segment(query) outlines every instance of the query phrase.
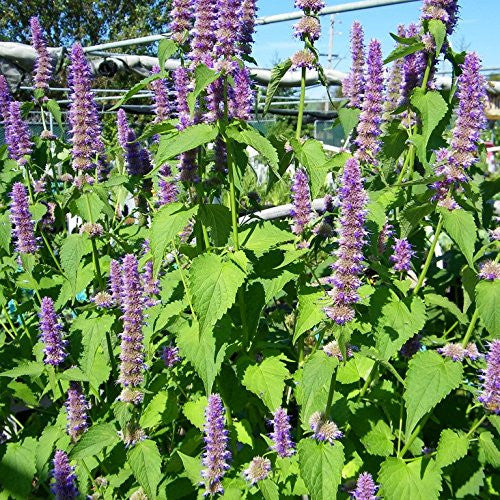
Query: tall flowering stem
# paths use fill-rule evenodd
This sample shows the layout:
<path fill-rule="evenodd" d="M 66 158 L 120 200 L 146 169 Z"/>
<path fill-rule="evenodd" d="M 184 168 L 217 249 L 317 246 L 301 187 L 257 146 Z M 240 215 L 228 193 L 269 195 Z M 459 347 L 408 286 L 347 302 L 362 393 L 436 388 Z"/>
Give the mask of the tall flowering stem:
<path fill-rule="evenodd" d="M 294 220 L 294 224 L 292 228 L 292 232 L 297 235 L 301 235 L 310 220 L 312 215 L 310 194 L 309 185 L 309 180 L 307 174 L 303 168 L 298 168 L 294 176 L 291 189 L 292 193 L 292 209 L 290 213 Z"/>
<path fill-rule="evenodd" d="M 191 43 L 191 51 L 189 56 L 194 66 L 201 62 L 209 67 L 213 67 L 213 60 L 214 56 L 213 51 L 216 41 L 216 34 L 215 36 L 218 14 L 218 5 L 215 1 L 209 2 L 205 0 L 196 0 L 195 7 L 195 19 L 193 33 L 193 37 Z"/>
<path fill-rule="evenodd" d="M 424 0 L 423 2 L 421 19 L 425 21 L 436 20 L 441 21 L 445 24 L 448 35 L 451 35 L 458 20 L 458 11 L 459 9 L 458 0 Z"/>
<path fill-rule="evenodd" d="M 185 33 L 191 30 L 193 19 L 193 0 L 172 0 L 172 9 L 170 13 L 172 20 L 170 26 L 170 30 L 172 34 L 172 39 L 179 44 L 183 42 L 184 40 Z"/>
<path fill-rule="evenodd" d="M 6 140 L 10 157 L 20 165 L 26 165 L 27 161 L 26 157 L 32 153 L 32 145 L 28 125 L 22 118 L 20 109 L 21 103 L 17 101 L 14 101 L 9 104 L 6 123 Z"/>
<path fill-rule="evenodd" d="M 385 111 L 384 119 L 389 119 L 392 112 L 401 104 L 402 98 L 401 96 L 403 81 L 404 58 L 398 58 L 393 63 L 388 77 L 386 89 L 386 99 L 384 105 L 384 113 Z M 405 29 L 403 24 L 398 27 L 398 36 L 403 37 L 405 36 Z M 399 48 L 400 44 L 397 45 Z"/>
<path fill-rule="evenodd" d="M 3 121 L 7 123 L 8 121 L 9 107 L 12 100 L 10 89 L 7 83 L 7 81 L 4 75 L 0 75 L 0 118 L 3 118 Z"/>
<path fill-rule="evenodd" d="M 13 226 L 13 234 L 15 241 L 15 245 L 16 251 L 20 254 L 32 254 L 36 253 L 38 246 L 34 233 L 34 225 L 31 214 L 29 210 L 29 203 L 27 190 L 22 183 L 17 182 L 13 186 L 11 193 L 10 219 Z"/>
<path fill-rule="evenodd" d="M 42 342 L 44 345 L 44 363 L 49 365 L 56 366 L 60 365 L 67 357 L 66 347 L 68 342 L 62 338 L 62 333 L 63 329 L 55 310 L 53 300 L 49 297 L 43 297 L 41 303 L 41 309 L 39 315 L 39 326 Z"/>
<path fill-rule="evenodd" d="M 63 450 L 56 450 L 53 461 L 53 469 L 52 473 L 54 480 L 51 490 L 57 500 L 71 500 L 79 498 L 79 492 L 76 486 L 76 477 L 74 473 L 74 467 L 70 465 L 68 455 Z"/>
<path fill-rule="evenodd" d="M 362 26 L 357 20 L 352 24 L 351 33 L 351 50 L 352 64 L 350 72 L 342 84 L 343 95 L 349 99 L 349 107 L 357 108 L 361 109 L 363 98 L 365 83 L 364 69 L 365 65 L 364 40 L 364 34 Z"/>
<path fill-rule="evenodd" d="M 217 394 L 211 394 L 208 399 L 208 404 L 205 410 L 205 422 L 204 427 L 205 439 L 205 449 L 202 461 L 204 468 L 202 471 L 205 487 L 205 494 L 211 495 L 224 492 L 221 482 L 221 480 L 229 468 L 228 462 L 231 457 L 231 453 L 227 450 L 228 440 L 228 433 L 225 427 L 224 416 L 225 412 L 221 397 Z"/>
<path fill-rule="evenodd" d="M 256 0 L 242 0 L 239 14 L 240 20 L 240 24 L 239 39 L 240 49 L 243 54 L 249 55 L 252 50 L 253 36 L 255 29 L 255 20 L 257 11 Z"/>
<path fill-rule="evenodd" d="M 144 318 L 143 311 L 143 294 L 141 280 L 138 269 L 138 261 L 134 255 L 129 254 L 124 257 L 122 264 L 122 280 L 121 301 L 123 328 L 121 335 L 120 374 L 118 381 L 123 387 L 120 400 L 138 405 L 143 399 L 143 393 L 136 388 L 144 381 L 144 358 L 143 335 L 142 331 Z"/>
<path fill-rule="evenodd" d="M 375 483 L 371 474 L 365 472 L 360 474 L 356 483 L 356 487 L 352 494 L 352 497 L 357 500 L 377 500 L 376 494 L 378 487 Z"/>
<path fill-rule="evenodd" d="M 278 408 L 274 413 L 273 418 L 271 422 L 273 426 L 273 430 L 270 436 L 273 442 L 271 449 L 276 452 L 279 456 L 283 458 L 291 456 L 295 453 L 294 444 L 291 438 L 290 432 L 291 428 L 289 421 L 289 418 L 286 412 L 283 408 Z"/>
<path fill-rule="evenodd" d="M 357 302 L 359 298 L 357 291 L 361 283 L 359 275 L 363 268 L 363 255 L 362 251 L 366 233 L 364 226 L 366 215 L 367 194 L 364 189 L 361 169 L 358 161 L 354 158 L 350 158 L 345 165 L 339 192 L 340 204 L 339 246 L 336 252 L 337 260 L 332 266 L 334 273 L 330 280 L 333 287 L 329 294 L 333 301 L 333 305 L 324 309 L 327 316 L 338 324 L 342 325 L 350 321 L 354 318 L 353 304 Z"/>
<path fill-rule="evenodd" d="M 380 42 L 377 40 L 372 40 L 369 45 L 369 49 L 367 61 L 367 75 L 364 99 L 362 105 L 362 110 L 357 128 L 357 133 L 356 144 L 358 148 L 355 154 L 356 158 L 361 162 L 370 164 L 374 166 L 377 165 L 376 155 L 380 149 L 381 142 L 379 138 L 381 134 L 381 127 L 383 104 L 383 90 L 384 86 L 383 77 L 383 66 Z"/>
<path fill-rule="evenodd" d="M 97 166 L 95 158 L 104 153 L 104 145 L 101 139 L 101 127 L 96 103 L 91 88 L 91 72 L 82 47 L 78 42 L 72 46 L 70 57 L 69 76 L 68 80 L 71 90 L 70 99 L 69 120 L 71 127 L 70 131 L 72 146 L 72 166 L 76 173 L 91 170 Z"/>
<path fill-rule="evenodd" d="M 34 81 L 35 87 L 46 90 L 49 86 L 48 83 L 50 80 L 52 73 L 52 68 L 51 59 L 46 44 L 45 38 L 38 17 L 31 17 L 30 22 L 32 44 L 37 53 L 34 71 Z"/>
<path fill-rule="evenodd" d="M 81 435 L 85 432 L 88 426 L 87 419 L 87 413 L 89 406 L 80 386 L 78 383 L 72 382 L 68 390 L 67 396 L 67 400 L 65 404 L 67 416 L 67 424 L 66 429 L 68 434 L 73 441 L 77 441 Z"/>
<path fill-rule="evenodd" d="M 487 362 L 487 366 L 482 375 L 483 383 L 483 389 L 481 394 L 479 397 L 479 401 L 484 405 L 486 409 L 496 414 L 500 414 L 500 340 L 496 339 L 490 343 L 488 355 L 486 356 Z"/>

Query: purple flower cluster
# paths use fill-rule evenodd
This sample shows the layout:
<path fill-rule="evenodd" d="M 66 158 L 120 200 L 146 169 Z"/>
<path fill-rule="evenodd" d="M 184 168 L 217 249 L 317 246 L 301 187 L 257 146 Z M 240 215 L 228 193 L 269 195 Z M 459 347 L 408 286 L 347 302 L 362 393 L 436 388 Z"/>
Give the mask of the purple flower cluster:
<path fill-rule="evenodd" d="M 118 137 L 119 143 L 125 153 L 126 165 L 129 175 L 143 175 L 148 173 L 151 169 L 151 161 L 148 152 L 139 145 L 136 135 L 128 123 L 124 109 L 119 109 L 117 113 L 117 121 Z"/>
<path fill-rule="evenodd" d="M 404 60 L 403 69 L 404 75 L 402 93 L 403 100 L 406 102 L 415 88 L 421 85 L 425 70 L 427 57 L 425 51 L 419 51 L 412 54 L 405 56 Z M 411 23 L 406 31 L 406 38 L 414 37 L 419 34 L 420 28 L 417 24 Z"/>
<path fill-rule="evenodd" d="M 34 233 L 34 225 L 31 214 L 29 210 L 29 203 L 27 191 L 24 185 L 17 181 L 12 188 L 11 195 L 10 220 L 13 226 L 13 234 L 15 241 L 15 248 L 18 253 L 23 254 L 33 254 L 37 251 L 38 247 Z"/>
<path fill-rule="evenodd" d="M 213 49 L 216 42 L 216 23 L 218 16 L 218 5 L 214 1 L 196 0 L 195 13 L 195 20 L 193 33 L 193 37 L 191 43 L 191 51 L 189 55 L 193 65 L 197 65 L 199 62 L 211 67 L 213 66 Z"/>
<path fill-rule="evenodd" d="M 123 314 L 123 332 L 121 333 L 120 374 L 118 382 L 124 387 L 119 399 L 130 403 L 137 404 L 142 401 L 143 395 L 141 391 L 136 389 L 143 381 L 144 360 L 142 327 L 144 318 L 143 313 L 143 301 L 141 280 L 139 275 L 137 258 L 133 254 L 129 254 L 124 257 L 122 264 L 121 306 Z"/>
<path fill-rule="evenodd" d="M 44 363 L 56 366 L 61 364 L 67 356 L 66 347 L 68 342 L 62 338 L 62 326 L 59 322 L 59 318 L 56 314 L 53 301 L 50 297 L 43 297 L 41 303 L 41 309 L 39 315 L 39 326 L 42 342 L 44 345 L 43 353 L 45 354 Z"/>
<path fill-rule="evenodd" d="M 445 200 L 451 187 L 467 180 L 465 170 L 477 162 L 477 145 L 480 135 L 486 124 L 485 109 L 485 81 L 480 72 L 480 59 L 476 53 L 467 53 L 462 67 L 462 73 L 458 79 L 458 95 L 459 103 L 456 122 L 453 129 L 450 150 L 439 150 L 436 154 L 436 163 L 435 174 L 444 178 L 431 186 L 436 190 L 435 199 Z"/>
<path fill-rule="evenodd" d="M 269 459 L 257 456 L 252 459 L 247 469 L 245 469 L 243 473 L 245 478 L 252 485 L 259 481 L 267 478 L 271 469 L 271 463 Z"/>
<path fill-rule="evenodd" d="M 396 239 L 393 248 L 394 252 L 390 259 L 394 264 L 394 270 L 400 272 L 409 271 L 411 264 L 411 258 L 416 253 L 412 250 L 412 246 L 405 237 L 401 239 Z"/>
<path fill-rule="evenodd" d="M 34 84 L 36 88 L 48 89 L 48 83 L 50 80 L 52 73 L 52 68 L 51 59 L 46 44 L 45 38 L 38 17 L 31 17 L 30 22 L 32 44 L 37 53 L 34 71 Z"/>
<path fill-rule="evenodd" d="M 458 11 L 459 9 L 458 0 L 423 0 L 422 13 L 421 19 L 426 20 L 431 20 L 433 19 L 441 21 L 445 24 L 448 35 L 451 35 L 458 20 Z"/>
<path fill-rule="evenodd" d="M 191 30 L 193 22 L 193 0 L 172 0 L 172 6 L 170 14 L 172 19 L 170 26 L 170 30 L 174 41 L 180 44 L 184 41 L 185 33 Z"/>
<path fill-rule="evenodd" d="M 72 158 L 72 165 L 75 172 L 92 170 L 96 165 L 96 157 L 103 154 L 104 145 L 101 139 L 101 127 L 97 108 L 91 88 L 91 74 L 89 65 L 81 45 L 77 43 L 71 48 L 68 83 L 71 89 L 71 102 L 69 112 L 69 121 L 71 126 Z"/>
<path fill-rule="evenodd" d="M 295 0 L 295 4 L 294 4 L 296 8 L 299 8 L 305 11 L 309 11 L 313 13 L 318 13 L 321 9 L 325 7 L 325 4 L 323 0 Z"/>
<path fill-rule="evenodd" d="M 343 433 L 339 429 L 335 422 L 328 419 L 320 412 L 315 412 L 310 416 L 309 423 L 310 427 L 313 432 L 313 438 L 319 441 L 325 441 L 331 444 L 336 440 L 343 438 Z"/>
<path fill-rule="evenodd" d="M 215 0 L 217 7 L 216 32 L 215 33 L 216 42 L 214 50 L 216 58 L 224 59 L 218 63 L 218 69 L 222 69 L 229 73 L 234 66 L 231 59 L 238 54 L 239 50 L 237 43 L 239 38 L 240 28 L 240 18 L 239 16 L 242 0 Z"/>
<path fill-rule="evenodd" d="M 374 481 L 370 473 L 365 472 L 359 475 L 356 485 L 356 489 L 352 493 L 352 497 L 358 500 L 377 500 L 376 494 L 378 487 L 374 482 Z"/>
<path fill-rule="evenodd" d="M 365 80 L 364 69 L 365 65 L 364 44 L 364 35 L 362 25 L 356 20 L 351 27 L 351 44 L 352 64 L 350 73 L 342 83 L 342 91 L 344 96 L 349 99 L 349 107 L 357 108 L 361 109 L 365 87 Z"/>
<path fill-rule="evenodd" d="M 14 101 L 9 104 L 9 106 L 6 123 L 6 140 L 10 157 L 20 165 L 25 165 L 27 162 L 26 156 L 31 154 L 32 150 L 32 144 L 30 140 L 30 133 L 27 123 L 22 119 L 20 106 L 21 106 L 20 102 Z"/>
<path fill-rule="evenodd" d="M 53 469 L 52 473 L 54 480 L 51 490 L 57 500 L 72 500 L 78 498 L 79 492 L 76 486 L 76 477 L 74 473 L 74 467 L 71 466 L 67 455 L 63 450 L 56 450 L 53 461 Z"/>
<path fill-rule="evenodd" d="M 307 50 L 300 50 L 294 54 L 291 58 L 292 68 L 299 69 L 297 68 L 313 69 L 316 65 L 317 61 L 315 55 L 311 51 Z"/>
<path fill-rule="evenodd" d="M 486 409 L 493 412 L 498 415 L 500 412 L 500 340 L 496 339 L 490 343 L 488 354 L 486 356 L 487 366 L 482 375 L 483 385 L 483 390 L 478 399 L 484 405 Z"/>
<path fill-rule="evenodd" d="M 204 427 L 205 439 L 205 448 L 202 461 L 204 468 L 202 474 L 206 490 L 206 494 L 224 493 L 221 480 L 229 467 L 228 461 L 231 459 L 231 454 L 227 448 L 228 442 L 228 433 L 225 427 L 224 417 L 225 411 L 221 397 L 217 394 L 211 394 L 208 399 L 208 404 L 205 410 L 205 422 Z"/>
<path fill-rule="evenodd" d="M 364 227 L 366 212 L 367 195 L 363 186 L 363 180 L 359 163 L 355 158 L 350 158 L 345 165 L 339 194 L 341 205 L 340 212 L 339 247 L 336 253 L 337 260 L 332 266 L 334 273 L 330 280 L 334 288 L 328 293 L 333 300 L 333 305 L 324 309 L 329 318 L 342 325 L 354 319 L 354 310 L 352 306 L 359 299 L 357 291 L 361 283 L 358 276 L 362 269 L 363 256 L 362 251 L 366 233 Z"/>
<path fill-rule="evenodd" d="M 294 25 L 294 36 L 304 41 L 308 40 L 312 42 L 318 40 L 321 35 L 321 26 L 320 22 L 317 17 L 311 16 L 303 16 L 298 23 Z"/>
<path fill-rule="evenodd" d="M 121 302 L 121 294 L 123 285 L 122 283 L 121 266 L 119 261 L 112 259 L 110 265 L 109 283 L 109 287 L 111 294 L 112 300 L 114 301 L 115 305 L 119 305 Z"/>
<path fill-rule="evenodd" d="M 181 361 L 181 356 L 180 358 L 178 346 L 170 345 L 164 347 L 162 351 L 162 359 L 164 363 L 167 368 L 171 368 Z"/>
<path fill-rule="evenodd" d="M 439 353 L 444 357 L 448 357 L 454 361 L 462 361 L 467 358 L 473 361 L 480 357 L 476 344 L 470 343 L 464 348 L 461 344 L 457 343 L 450 343 L 445 345 L 441 348 L 438 348 L 437 351 Z"/>
<path fill-rule="evenodd" d="M 240 49 L 243 54 L 249 55 L 252 50 L 253 36 L 255 28 L 255 21 L 257 9 L 256 0 L 242 0 L 239 14 L 240 20 L 240 28 L 239 39 Z"/>
<path fill-rule="evenodd" d="M 254 94 L 251 87 L 251 83 L 250 70 L 243 66 L 236 69 L 234 73 L 234 87 L 231 89 L 229 106 L 229 110 L 231 117 L 243 120 L 249 120 L 251 115 L 254 98 Z"/>
<path fill-rule="evenodd" d="M 386 249 L 387 243 L 390 237 L 394 234 L 393 227 L 392 225 L 386 222 L 380 231 L 377 243 L 377 249 L 380 254 L 384 253 Z"/>
<path fill-rule="evenodd" d="M 10 89 L 6 80 L 5 76 L 0 74 L 0 114 L 4 121 L 8 122 L 9 109 L 12 98 L 10 93 Z"/>
<path fill-rule="evenodd" d="M 386 91 L 386 97 L 384 105 L 385 118 L 387 119 L 392 112 L 400 106 L 402 99 L 402 93 L 404 62 L 404 58 L 398 58 L 393 63 L 387 80 Z M 405 36 L 405 30 L 404 25 L 398 25 L 398 36 L 403 37 Z M 397 46 L 399 47 L 402 45 L 398 43 Z"/>
<path fill-rule="evenodd" d="M 384 84 L 382 55 L 379 41 L 374 39 L 370 42 L 367 63 L 367 74 L 364 97 L 362 104 L 362 110 L 357 128 L 357 137 L 355 142 L 358 148 L 355 154 L 357 159 L 361 162 L 365 162 L 375 166 L 377 163 L 376 156 L 380 148 L 380 141 L 383 104 L 383 94 Z"/>
<path fill-rule="evenodd" d="M 68 397 L 65 404 L 67 416 L 67 424 L 66 429 L 68 434 L 73 441 L 77 441 L 80 436 L 85 432 L 88 426 L 87 419 L 87 410 L 89 409 L 89 405 L 82 391 L 80 384 L 72 382 L 68 390 Z"/>
<path fill-rule="evenodd" d="M 339 361 L 343 361 L 343 356 L 341 350 L 337 341 L 334 340 L 323 346 L 323 351 L 330 357 L 336 357 Z M 350 345 L 346 345 L 346 358 L 348 359 L 353 356 L 353 347 Z"/>
<path fill-rule="evenodd" d="M 500 263 L 492 260 L 488 260 L 481 264 L 480 268 L 479 277 L 483 279 L 492 281 L 500 279 Z"/>
<path fill-rule="evenodd" d="M 149 86 L 153 93 L 154 109 L 156 117 L 155 118 L 155 123 L 159 123 L 170 118 L 171 112 L 171 105 L 169 99 L 169 93 L 166 79 L 162 78 L 150 82 Z M 159 74 L 161 70 L 158 65 L 154 65 L 151 71 L 151 75 Z"/>
<path fill-rule="evenodd" d="M 273 442 L 271 449 L 276 452 L 279 456 L 283 458 L 292 456 L 295 452 L 294 445 L 290 433 L 291 427 L 289 422 L 289 418 L 286 412 L 283 408 L 278 408 L 274 413 L 273 418 L 271 422 L 273 426 L 273 430 L 270 436 Z"/>
<path fill-rule="evenodd" d="M 311 203 L 309 185 L 309 180 L 307 174 L 304 169 L 298 168 L 294 176 L 291 189 L 292 195 L 292 208 L 289 214 L 294 218 L 294 223 L 292 229 L 293 233 L 300 236 L 304 231 L 311 218 Z"/>

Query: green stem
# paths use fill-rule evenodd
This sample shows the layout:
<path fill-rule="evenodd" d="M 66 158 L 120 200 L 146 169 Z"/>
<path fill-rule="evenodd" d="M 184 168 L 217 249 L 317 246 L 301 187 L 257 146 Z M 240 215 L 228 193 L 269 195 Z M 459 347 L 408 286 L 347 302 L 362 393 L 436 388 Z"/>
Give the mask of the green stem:
<path fill-rule="evenodd" d="M 54 253 L 46 237 L 43 232 L 44 231 L 40 231 L 40 233 L 47 249 L 48 250 L 51 257 L 57 268 L 62 275 L 65 276 L 65 274 Z"/>
<path fill-rule="evenodd" d="M 465 347 L 469 341 L 472 334 L 474 330 L 474 328 L 479 318 L 479 312 L 477 308 L 476 308 L 472 317 L 472 318 L 462 342 L 463 347 Z"/>
<path fill-rule="evenodd" d="M 53 394 L 54 400 L 55 401 L 59 398 L 60 394 L 56 383 L 55 372 L 54 367 L 51 365 L 47 365 L 47 370 L 49 381 L 50 386 Z"/>
<path fill-rule="evenodd" d="M 402 458 L 408 450 L 412 445 L 414 441 L 421 431 L 430 417 L 431 413 L 429 413 L 423 417 L 409 438 L 406 442 L 404 447 L 403 448 L 399 454 L 398 452 L 398 458 Z"/>
<path fill-rule="evenodd" d="M 105 286 L 100 267 L 99 258 L 96 242 L 95 242 L 94 238 L 91 238 L 92 253 L 94 270 L 97 278 L 99 290 L 104 290 Z M 93 221 L 91 207 L 88 193 L 86 193 L 85 195 L 88 211 L 90 224 L 91 223 L 92 225 Z"/>
<path fill-rule="evenodd" d="M 427 88 L 428 81 L 430 74 L 430 73 L 434 59 L 434 55 L 429 55 L 427 61 L 427 63 L 422 83 L 421 88 L 424 92 Z"/>
<path fill-rule="evenodd" d="M 82 460 L 80 461 L 83 467 L 87 473 L 92 484 L 96 492 L 101 492 L 101 490 L 99 486 L 95 480 L 92 476 L 91 472 L 86 464 L 84 459 L 80 459 Z"/>
<path fill-rule="evenodd" d="M 302 132 L 302 126 L 304 110 L 304 106 L 306 89 L 306 68 L 302 68 L 301 75 L 301 88 L 299 105 L 298 114 L 298 118 L 296 132 L 296 140 L 300 140 Z"/>
<path fill-rule="evenodd" d="M 439 219 L 431 245 L 423 268 L 418 280 L 417 284 L 413 291 L 413 295 L 416 295 L 422 286 L 431 263 L 434 253 L 443 225 L 444 220 L 441 214 Z"/>
<path fill-rule="evenodd" d="M 400 453 L 401 443 L 402 430 L 403 418 L 403 409 L 404 405 L 403 404 L 403 400 L 401 400 L 400 407 L 399 423 L 398 432 L 397 451 L 397 455 L 398 457 Z"/>
<path fill-rule="evenodd" d="M 413 144 L 411 144 L 408 151 L 403 165 L 399 176 L 398 177 L 396 184 L 397 187 L 401 187 L 402 181 L 406 172 L 407 167 L 410 162 L 410 156 L 415 154 L 414 153 L 414 148 Z"/>
<path fill-rule="evenodd" d="M 6 317 L 8 323 L 14 334 L 14 336 L 13 338 L 17 337 L 17 330 L 13 323 L 7 310 L 4 303 L 2 303 L 2 307 L 4 314 Z"/>
<path fill-rule="evenodd" d="M 376 372 L 377 366 L 377 365 L 376 361 L 370 372 L 358 396 L 358 401 L 364 396 L 374 378 Z"/>
<path fill-rule="evenodd" d="M 475 423 L 474 423 L 467 435 L 467 438 L 469 438 L 482 423 L 486 420 L 487 416 L 487 414 L 485 414 Z"/>
<path fill-rule="evenodd" d="M 191 297 L 180 261 L 178 257 L 178 253 L 176 248 L 174 248 L 174 253 L 173 251 L 174 256 L 181 278 L 183 284 L 190 309 L 194 319 L 197 321 L 197 317 L 194 310 Z"/>
<path fill-rule="evenodd" d="M 333 401 L 334 391 L 335 393 L 336 379 L 337 369 L 335 369 L 333 373 L 331 378 L 330 385 L 327 402 L 325 411 L 325 415 L 327 418 L 329 417 Z"/>

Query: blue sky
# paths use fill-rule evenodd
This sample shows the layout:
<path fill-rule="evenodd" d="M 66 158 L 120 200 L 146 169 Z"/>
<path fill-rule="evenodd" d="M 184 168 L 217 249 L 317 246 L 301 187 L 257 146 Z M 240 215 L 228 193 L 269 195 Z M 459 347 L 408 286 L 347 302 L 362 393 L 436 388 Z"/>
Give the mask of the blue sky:
<path fill-rule="evenodd" d="M 391 31 L 395 32 L 398 24 L 405 24 L 418 20 L 421 2 L 412 2 L 405 4 L 381 7 L 354 12 L 343 13 L 335 15 L 334 53 L 341 57 L 334 60 L 334 67 L 342 71 L 348 71 L 350 63 L 349 46 L 349 31 L 353 21 L 358 20 L 363 24 L 366 39 L 377 38 L 381 41 L 385 56 L 391 51 L 394 43 L 388 34 Z M 452 43 L 455 49 L 476 50 L 482 59 L 485 67 L 500 67 L 500 61 L 498 29 L 498 20 L 500 16 L 500 0 L 460 0 L 461 12 L 460 19 L 452 39 Z M 254 56 L 260 67 L 270 67 L 278 60 L 286 59 L 302 45 L 292 35 L 292 26 L 295 22 L 289 22 L 258 26 L 255 38 Z M 294 0 L 258 0 L 259 15 L 263 16 L 293 11 Z M 321 53 L 327 53 L 328 48 L 329 16 L 322 16 L 322 36 L 317 45 Z M 352 0 L 324 0 L 328 6 L 338 5 Z M 327 60 L 323 57 L 322 62 L 326 66 Z"/>

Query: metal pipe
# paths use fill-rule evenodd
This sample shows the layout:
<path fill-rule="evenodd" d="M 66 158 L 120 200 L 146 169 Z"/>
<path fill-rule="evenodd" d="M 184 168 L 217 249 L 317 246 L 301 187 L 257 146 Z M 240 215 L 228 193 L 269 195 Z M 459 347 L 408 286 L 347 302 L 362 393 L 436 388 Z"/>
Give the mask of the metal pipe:
<path fill-rule="evenodd" d="M 361 1 L 351 2 L 330 7 L 326 7 L 320 11 L 319 15 L 326 15 L 372 8 L 419 1 L 421 0 L 363 0 Z M 88 52 L 102 51 L 102 50 L 129 46 L 134 45 L 140 45 L 152 43 L 161 40 L 170 36 L 170 33 L 162 33 L 164 34 L 146 36 L 84 47 L 83 51 Z M 299 10 L 297 11 L 270 16 L 261 17 L 256 19 L 256 25 L 265 25 L 298 19 L 303 16 L 303 12 Z"/>
<path fill-rule="evenodd" d="M 91 89 L 92 92 L 97 93 L 112 93 L 121 92 L 126 93 L 131 89 L 102 89 L 98 88 L 96 89 Z M 46 90 L 50 91 L 69 92 L 72 90 L 67 87 L 50 87 Z M 19 88 L 22 90 L 26 90 L 31 91 L 35 90 L 36 88 L 32 86 L 20 86 Z M 150 96 L 150 92 L 146 90 L 141 90 L 137 92 L 142 94 L 146 93 Z"/>

